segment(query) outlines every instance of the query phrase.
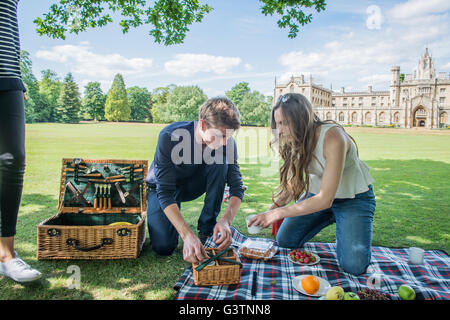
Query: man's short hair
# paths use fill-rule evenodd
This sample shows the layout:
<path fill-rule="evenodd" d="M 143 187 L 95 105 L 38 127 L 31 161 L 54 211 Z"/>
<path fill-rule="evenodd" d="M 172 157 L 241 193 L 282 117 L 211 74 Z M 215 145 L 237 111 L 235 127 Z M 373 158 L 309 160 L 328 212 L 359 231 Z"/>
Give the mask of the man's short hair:
<path fill-rule="evenodd" d="M 224 97 L 209 98 L 200 108 L 199 113 L 199 118 L 206 122 L 207 127 L 212 128 L 219 128 L 232 129 L 236 130 L 240 128 L 240 112 L 235 106 L 232 101 Z"/>

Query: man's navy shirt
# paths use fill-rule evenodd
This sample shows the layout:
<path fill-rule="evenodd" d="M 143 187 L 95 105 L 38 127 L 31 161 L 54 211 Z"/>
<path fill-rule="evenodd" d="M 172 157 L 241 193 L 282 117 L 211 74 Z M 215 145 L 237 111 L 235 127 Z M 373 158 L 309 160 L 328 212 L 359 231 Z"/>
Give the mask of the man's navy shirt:
<path fill-rule="evenodd" d="M 196 143 L 194 135 L 197 121 L 187 121 L 183 122 L 176 122 L 167 126 L 160 132 L 154 158 L 146 178 L 147 184 L 155 186 L 162 211 L 170 204 L 176 203 L 174 196 L 177 186 L 181 186 L 185 180 L 194 178 L 212 159 L 209 157 L 204 157 L 203 154 L 209 155 L 216 159 L 217 163 L 223 163 L 228 165 L 228 169 L 226 181 L 230 189 L 230 196 L 236 196 L 242 200 L 244 195 L 241 175 L 237 159 L 237 150 L 235 142 L 233 138 L 229 138 L 227 145 L 216 150 L 212 150 Z"/>

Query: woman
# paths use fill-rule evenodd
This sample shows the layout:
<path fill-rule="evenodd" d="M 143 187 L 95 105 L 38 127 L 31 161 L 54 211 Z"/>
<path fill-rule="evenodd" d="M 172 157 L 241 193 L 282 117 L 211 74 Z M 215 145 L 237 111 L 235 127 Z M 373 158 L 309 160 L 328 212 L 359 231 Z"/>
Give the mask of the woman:
<path fill-rule="evenodd" d="M 253 218 L 249 224 L 265 227 L 284 219 L 276 236 L 276 241 L 280 247 L 299 248 L 325 227 L 336 222 L 336 250 L 339 264 L 344 271 L 356 275 L 364 273 L 371 260 L 372 221 L 375 208 L 375 200 L 372 188 L 373 178 L 368 174 L 369 169 L 358 157 L 357 147 L 354 141 L 339 124 L 331 121 L 322 121 L 315 115 L 309 102 L 303 95 L 291 93 L 281 96 L 272 110 L 271 121 L 272 129 L 276 129 L 279 135 L 271 144 L 277 144 L 283 163 L 280 169 L 280 190 L 270 210 Z M 286 206 L 291 200 L 298 199 L 297 203 Z"/>
<path fill-rule="evenodd" d="M 17 5 L 19 0 L 0 0 L 0 92 L 0 274 L 9 277 L 18 282 L 29 282 L 41 278 L 41 273 L 33 269 L 20 258 L 14 250 L 14 237 L 16 233 L 16 226 L 22 193 L 25 164 L 25 131 L 24 98 L 25 89 L 21 79 L 20 64 L 20 48 L 17 19 Z"/>

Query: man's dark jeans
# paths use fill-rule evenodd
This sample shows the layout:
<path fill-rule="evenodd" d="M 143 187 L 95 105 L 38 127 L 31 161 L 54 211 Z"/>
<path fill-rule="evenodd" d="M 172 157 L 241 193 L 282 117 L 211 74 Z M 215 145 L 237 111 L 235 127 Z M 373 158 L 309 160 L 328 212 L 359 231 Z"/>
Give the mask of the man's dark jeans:
<path fill-rule="evenodd" d="M 179 208 L 181 209 L 181 202 L 191 201 L 198 198 L 206 193 L 203 207 L 198 220 L 198 232 L 205 234 L 212 234 L 216 221 L 221 209 L 228 167 L 228 164 L 204 164 L 196 175 L 179 184 L 175 193 L 175 199 Z M 155 252 L 160 255 L 171 255 L 177 246 L 179 234 L 175 228 L 166 216 L 160 206 L 155 187 L 150 186 L 148 189 L 147 216 L 147 223 L 152 247 Z"/>

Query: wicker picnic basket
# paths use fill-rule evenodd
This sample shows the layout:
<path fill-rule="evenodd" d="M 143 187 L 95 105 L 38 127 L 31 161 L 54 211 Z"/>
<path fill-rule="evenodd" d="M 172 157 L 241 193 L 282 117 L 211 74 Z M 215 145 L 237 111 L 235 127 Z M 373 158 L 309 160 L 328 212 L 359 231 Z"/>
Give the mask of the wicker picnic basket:
<path fill-rule="evenodd" d="M 200 272 L 195 269 L 200 265 L 198 264 L 193 264 L 192 266 L 194 277 L 194 283 L 199 286 L 218 285 L 236 284 L 240 283 L 241 273 L 241 269 L 239 265 L 218 259 L 214 261 L 214 265 L 204 267 Z M 232 249 L 224 254 L 222 257 L 231 260 L 235 261 L 240 263 L 240 259 L 234 249 Z M 212 248 L 206 248 L 204 249 L 212 255 L 216 255 L 219 251 L 219 250 Z"/>
<path fill-rule="evenodd" d="M 148 160 L 114 160 L 68 159 L 64 158 L 62 162 L 62 168 L 58 207 L 58 212 L 53 216 L 41 222 L 37 227 L 37 259 L 118 259 L 137 258 L 141 252 L 145 239 L 146 198 L 145 177 L 148 167 Z"/>

